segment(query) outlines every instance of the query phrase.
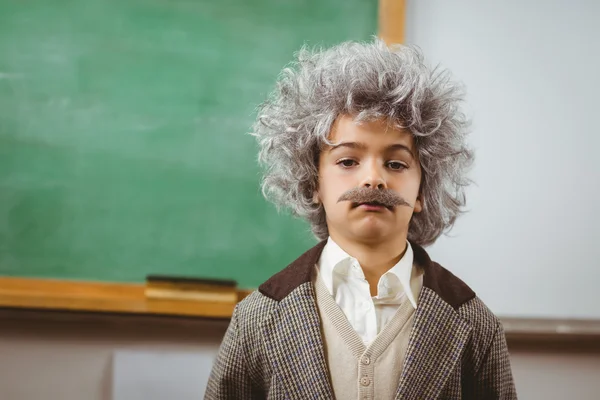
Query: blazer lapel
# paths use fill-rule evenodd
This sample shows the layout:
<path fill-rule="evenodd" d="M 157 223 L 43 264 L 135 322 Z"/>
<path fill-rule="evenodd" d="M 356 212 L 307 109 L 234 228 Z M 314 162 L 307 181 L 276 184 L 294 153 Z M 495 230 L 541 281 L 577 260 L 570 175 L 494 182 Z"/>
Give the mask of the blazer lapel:
<path fill-rule="evenodd" d="M 277 309 L 266 322 L 264 330 L 267 347 L 272 361 L 273 375 L 277 381 L 273 382 L 278 391 L 284 391 L 286 399 L 333 399 L 333 393 L 329 378 L 329 374 L 324 354 L 319 315 L 316 307 L 314 289 L 312 283 L 308 282 L 298 287 L 288 296 L 279 302 Z"/>
<path fill-rule="evenodd" d="M 464 346 L 469 339 L 471 328 L 468 323 L 461 319 L 453 307 L 446 302 L 435 292 L 427 287 L 423 287 L 421 292 L 401 377 L 396 397 L 398 399 L 436 399 L 440 394 L 447 380 L 461 358 Z"/>

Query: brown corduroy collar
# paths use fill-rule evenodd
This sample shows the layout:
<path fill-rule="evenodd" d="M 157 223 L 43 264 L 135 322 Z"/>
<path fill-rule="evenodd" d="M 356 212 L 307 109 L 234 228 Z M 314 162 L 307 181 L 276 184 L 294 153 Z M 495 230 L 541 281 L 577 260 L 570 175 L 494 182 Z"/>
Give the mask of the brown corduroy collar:
<path fill-rule="evenodd" d="M 423 285 L 436 293 L 447 303 L 455 309 L 475 297 L 475 292 L 468 287 L 464 282 L 437 263 L 432 261 L 426 251 L 420 246 L 411 242 L 413 250 L 415 263 L 424 269 Z M 264 295 L 277 301 L 281 301 L 295 289 L 305 283 L 312 282 L 315 265 L 318 261 L 327 241 L 323 241 L 306 252 L 284 269 L 269 279 L 259 287 L 259 291 Z"/>

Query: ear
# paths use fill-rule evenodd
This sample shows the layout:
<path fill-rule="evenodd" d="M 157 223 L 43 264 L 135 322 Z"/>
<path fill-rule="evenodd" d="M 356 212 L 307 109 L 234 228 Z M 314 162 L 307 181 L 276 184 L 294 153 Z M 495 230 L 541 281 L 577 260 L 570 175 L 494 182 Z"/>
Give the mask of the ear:
<path fill-rule="evenodd" d="M 321 202 L 319 196 L 318 191 L 315 190 L 313 194 L 313 200 L 312 198 L 313 204 L 320 204 Z"/>
<path fill-rule="evenodd" d="M 420 194 L 415 201 L 414 207 L 413 210 L 414 213 L 420 213 L 422 210 L 422 202 Z"/>

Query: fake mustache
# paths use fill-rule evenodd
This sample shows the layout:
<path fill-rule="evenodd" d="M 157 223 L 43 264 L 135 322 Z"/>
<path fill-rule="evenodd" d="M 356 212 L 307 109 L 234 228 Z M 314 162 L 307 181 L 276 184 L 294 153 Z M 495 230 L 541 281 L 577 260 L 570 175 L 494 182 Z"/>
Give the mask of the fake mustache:
<path fill-rule="evenodd" d="M 388 208 L 391 208 L 399 205 L 402 206 L 407 206 L 412 208 L 414 207 L 400 196 L 400 195 L 393 191 L 388 189 L 373 189 L 365 187 L 359 187 L 348 190 L 339 197 L 338 202 L 345 201 L 349 201 L 357 205 L 367 203 L 378 203 Z"/>

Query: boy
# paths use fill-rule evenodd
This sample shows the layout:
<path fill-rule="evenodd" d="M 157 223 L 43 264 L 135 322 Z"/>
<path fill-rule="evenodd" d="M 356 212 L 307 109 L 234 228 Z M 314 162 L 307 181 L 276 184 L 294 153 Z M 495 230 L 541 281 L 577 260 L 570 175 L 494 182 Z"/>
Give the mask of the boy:
<path fill-rule="evenodd" d="M 237 306 L 212 371 L 205 397 L 210 399 L 516 399 L 504 333 L 499 321 L 465 283 L 431 260 L 422 246 L 431 244 L 454 223 L 464 204 L 465 174 L 473 159 L 466 142 L 467 120 L 460 110 L 461 92 L 444 71 L 427 69 L 418 50 L 408 47 L 388 48 L 378 40 L 368 44 L 346 43 L 321 51 L 301 50 L 296 63 L 282 72 L 276 90 L 261 108 L 254 131 L 260 147 L 260 160 L 266 167 L 262 190 L 267 198 L 307 219 L 320 243 L 270 279 Z"/>

